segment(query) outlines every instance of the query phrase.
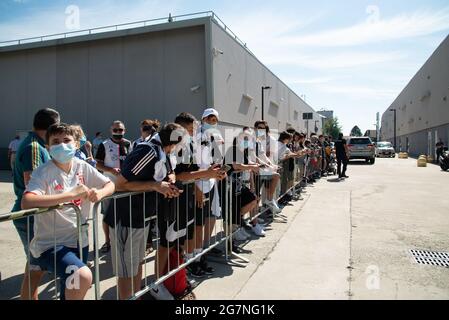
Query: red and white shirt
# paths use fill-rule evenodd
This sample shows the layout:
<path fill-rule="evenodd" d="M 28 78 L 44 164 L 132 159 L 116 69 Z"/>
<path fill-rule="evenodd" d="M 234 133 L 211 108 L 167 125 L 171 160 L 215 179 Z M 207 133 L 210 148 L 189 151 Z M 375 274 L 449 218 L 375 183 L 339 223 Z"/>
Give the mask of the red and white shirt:
<path fill-rule="evenodd" d="M 67 173 L 58 168 L 52 160 L 38 167 L 33 172 L 25 193 L 33 193 L 39 195 L 53 195 L 67 192 L 80 185 L 85 185 L 89 188 L 101 188 L 111 180 L 104 176 L 86 162 L 76 158 L 72 159 L 72 167 L 69 173 Z M 76 211 L 72 208 L 64 208 L 47 213 L 35 215 L 34 220 L 34 237 L 30 244 L 30 250 L 33 257 L 37 258 L 44 252 L 54 246 L 54 236 L 56 239 L 56 244 L 72 248 L 77 248 L 78 243 L 77 220 Z M 89 216 L 92 204 L 86 200 L 76 199 L 71 201 L 81 209 L 81 224 L 83 224 Z M 87 231 L 82 233 L 82 241 L 83 247 L 88 245 Z"/>

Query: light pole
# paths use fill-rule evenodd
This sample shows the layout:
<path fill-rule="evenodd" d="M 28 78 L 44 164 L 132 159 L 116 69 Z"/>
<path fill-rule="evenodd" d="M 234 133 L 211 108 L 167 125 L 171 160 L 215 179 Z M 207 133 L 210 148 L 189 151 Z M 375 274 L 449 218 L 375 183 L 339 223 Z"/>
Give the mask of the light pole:
<path fill-rule="evenodd" d="M 264 91 L 267 90 L 271 89 L 271 87 L 269 86 L 262 86 L 261 91 L 262 102 L 261 105 L 262 119 L 260 120 L 264 120 Z"/>
<path fill-rule="evenodd" d="M 390 111 L 394 112 L 394 147 L 396 153 L 397 150 L 396 148 L 397 146 L 396 128 L 396 109 L 390 109 Z"/>
<path fill-rule="evenodd" d="M 319 122 L 319 120 L 315 120 L 315 126 L 314 127 L 316 135 L 318 132 L 317 122 Z"/>

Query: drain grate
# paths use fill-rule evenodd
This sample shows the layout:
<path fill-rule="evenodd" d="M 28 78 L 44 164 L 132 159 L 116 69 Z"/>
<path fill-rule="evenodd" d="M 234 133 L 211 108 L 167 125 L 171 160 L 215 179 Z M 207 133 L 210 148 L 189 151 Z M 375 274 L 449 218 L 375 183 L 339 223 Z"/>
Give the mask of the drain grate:
<path fill-rule="evenodd" d="M 415 262 L 419 264 L 439 266 L 449 268 L 449 253 L 445 252 L 438 252 L 422 250 L 415 250 L 411 249 L 409 251 L 412 256 L 413 257 Z"/>

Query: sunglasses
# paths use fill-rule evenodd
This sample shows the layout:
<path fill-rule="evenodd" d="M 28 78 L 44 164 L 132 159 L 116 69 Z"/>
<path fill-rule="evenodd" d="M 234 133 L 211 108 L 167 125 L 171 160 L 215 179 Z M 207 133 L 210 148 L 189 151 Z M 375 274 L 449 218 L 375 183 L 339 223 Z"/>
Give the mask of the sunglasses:
<path fill-rule="evenodd" d="M 125 130 L 120 128 L 119 128 L 115 128 L 111 130 L 114 132 L 122 132 Z"/>

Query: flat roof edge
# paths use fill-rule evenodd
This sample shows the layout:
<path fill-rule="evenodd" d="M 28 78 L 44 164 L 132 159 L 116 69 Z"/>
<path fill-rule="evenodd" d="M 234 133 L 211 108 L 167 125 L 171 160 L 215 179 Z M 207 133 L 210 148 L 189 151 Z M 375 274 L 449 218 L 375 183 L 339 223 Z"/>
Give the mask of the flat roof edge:
<path fill-rule="evenodd" d="M 205 25 L 205 24 L 210 22 L 211 17 L 201 17 L 192 19 L 179 21 L 167 22 L 151 25 L 139 27 L 94 33 L 76 36 L 72 36 L 35 42 L 26 43 L 14 45 L 0 47 L 0 53 L 47 47 L 84 42 L 106 39 L 115 38 L 132 35 L 136 35 L 154 32 L 171 30 Z M 90 30 L 80 31 L 81 32 L 87 32 Z"/>

